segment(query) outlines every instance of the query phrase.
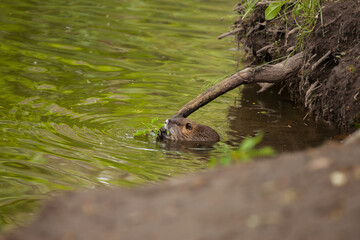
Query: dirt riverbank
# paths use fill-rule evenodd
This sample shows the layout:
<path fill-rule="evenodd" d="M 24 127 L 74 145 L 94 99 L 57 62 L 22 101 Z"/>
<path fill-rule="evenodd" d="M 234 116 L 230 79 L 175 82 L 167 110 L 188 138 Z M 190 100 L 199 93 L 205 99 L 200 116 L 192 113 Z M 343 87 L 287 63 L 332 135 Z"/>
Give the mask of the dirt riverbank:
<path fill-rule="evenodd" d="M 359 126 L 360 111 L 360 5 L 358 0 L 347 0 L 345 1 L 335 1 L 327 2 L 317 16 L 318 21 L 310 35 L 302 42 L 304 50 L 298 49 L 297 52 L 304 51 L 304 56 L 302 66 L 298 74 L 289 80 L 279 84 L 285 84 L 293 97 L 291 98 L 318 120 L 350 132 Z M 264 17 L 265 5 L 259 5 L 251 16 L 245 20 L 237 19 L 233 28 L 238 30 L 235 37 L 241 42 L 249 57 L 255 59 L 258 64 L 276 60 L 287 55 L 297 48 L 299 41 L 298 36 L 300 29 L 290 17 L 286 23 L 282 18 L 277 18 L 271 21 L 266 21 Z"/>

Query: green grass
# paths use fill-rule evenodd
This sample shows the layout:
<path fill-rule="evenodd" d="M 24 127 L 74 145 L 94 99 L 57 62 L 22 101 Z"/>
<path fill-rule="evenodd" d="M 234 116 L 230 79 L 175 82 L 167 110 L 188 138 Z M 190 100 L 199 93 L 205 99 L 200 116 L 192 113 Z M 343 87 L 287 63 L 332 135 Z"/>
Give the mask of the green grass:
<path fill-rule="evenodd" d="M 268 4 L 266 9 L 264 13 L 265 19 L 269 21 L 277 18 L 281 18 L 285 20 L 288 25 L 290 18 L 294 19 L 295 24 L 294 29 L 296 27 L 299 29 L 297 38 L 298 36 L 297 50 L 303 50 L 303 42 L 306 37 L 312 32 L 315 26 L 317 20 L 320 18 L 321 23 L 323 26 L 323 21 L 321 9 L 321 0 L 283 0 L 279 1 L 272 1 Z M 240 15 L 241 14 L 242 19 L 246 19 L 249 15 L 254 9 L 257 4 L 265 1 L 253 0 L 243 0 L 239 2 L 243 5 Z"/>

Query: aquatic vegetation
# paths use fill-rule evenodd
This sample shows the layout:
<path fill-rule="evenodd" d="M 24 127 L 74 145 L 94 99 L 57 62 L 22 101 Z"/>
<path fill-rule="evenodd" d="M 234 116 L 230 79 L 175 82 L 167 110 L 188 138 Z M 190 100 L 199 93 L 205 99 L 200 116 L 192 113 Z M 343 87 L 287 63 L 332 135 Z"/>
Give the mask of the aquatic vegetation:
<path fill-rule="evenodd" d="M 271 156 L 275 155 L 275 151 L 272 147 L 266 146 L 268 147 L 256 148 L 256 146 L 263 140 L 263 133 L 261 132 L 253 137 L 249 137 L 245 138 L 237 149 L 232 150 L 230 146 L 226 144 L 222 144 L 220 151 L 224 154 L 219 158 L 212 158 L 210 162 L 210 166 L 219 165 L 228 165 L 235 162 L 246 162 L 250 161 L 253 157 L 260 157 Z"/>
<path fill-rule="evenodd" d="M 160 128 L 164 126 L 164 124 L 161 124 L 157 123 L 159 119 L 157 118 L 159 117 L 156 117 L 152 119 L 150 123 L 147 124 L 143 123 L 145 125 L 146 129 L 140 130 L 133 134 L 134 137 L 145 136 L 149 135 L 153 135 L 153 136 L 155 139 L 157 135 L 160 129 Z"/>

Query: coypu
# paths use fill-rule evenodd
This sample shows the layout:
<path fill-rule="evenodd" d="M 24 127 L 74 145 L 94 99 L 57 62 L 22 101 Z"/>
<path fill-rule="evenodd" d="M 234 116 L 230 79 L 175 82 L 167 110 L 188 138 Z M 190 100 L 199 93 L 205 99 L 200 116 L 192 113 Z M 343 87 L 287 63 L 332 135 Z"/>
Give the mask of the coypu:
<path fill-rule="evenodd" d="M 184 118 L 170 118 L 165 121 L 165 127 L 161 128 L 158 134 L 158 139 L 162 140 L 162 139 L 174 141 L 195 142 L 216 142 L 220 140 L 220 138 L 216 131 L 209 127 L 204 125 L 198 124 L 188 119 Z"/>

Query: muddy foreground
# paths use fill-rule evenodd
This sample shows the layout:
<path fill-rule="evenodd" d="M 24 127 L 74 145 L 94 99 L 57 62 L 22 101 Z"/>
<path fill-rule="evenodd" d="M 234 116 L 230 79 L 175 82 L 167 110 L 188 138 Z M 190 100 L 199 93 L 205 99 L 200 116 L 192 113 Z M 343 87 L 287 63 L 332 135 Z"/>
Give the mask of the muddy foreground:
<path fill-rule="evenodd" d="M 36 220 L 26 227 L 1 238 L 8 240 L 51 240 L 64 239 L 68 240 L 83 239 L 91 240 L 106 239 L 251 239 L 297 239 L 301 240 L 310 239 L 358 239 L 360 235 L 360 131 L 357 131 L 357 138 L 349 139 L 347 144 L 329 143 L 320 148 L 291 154 L 283 154 L 273 159 L 260 159 L 251 163 L 234 165 L 230 168 L 220 168 L 172 180 L 157 186 L 151 185 L 128 190 L 116 188 L 108 190 L 101 189 L 81 192 L 69 192 L 47 203 Z"/>

